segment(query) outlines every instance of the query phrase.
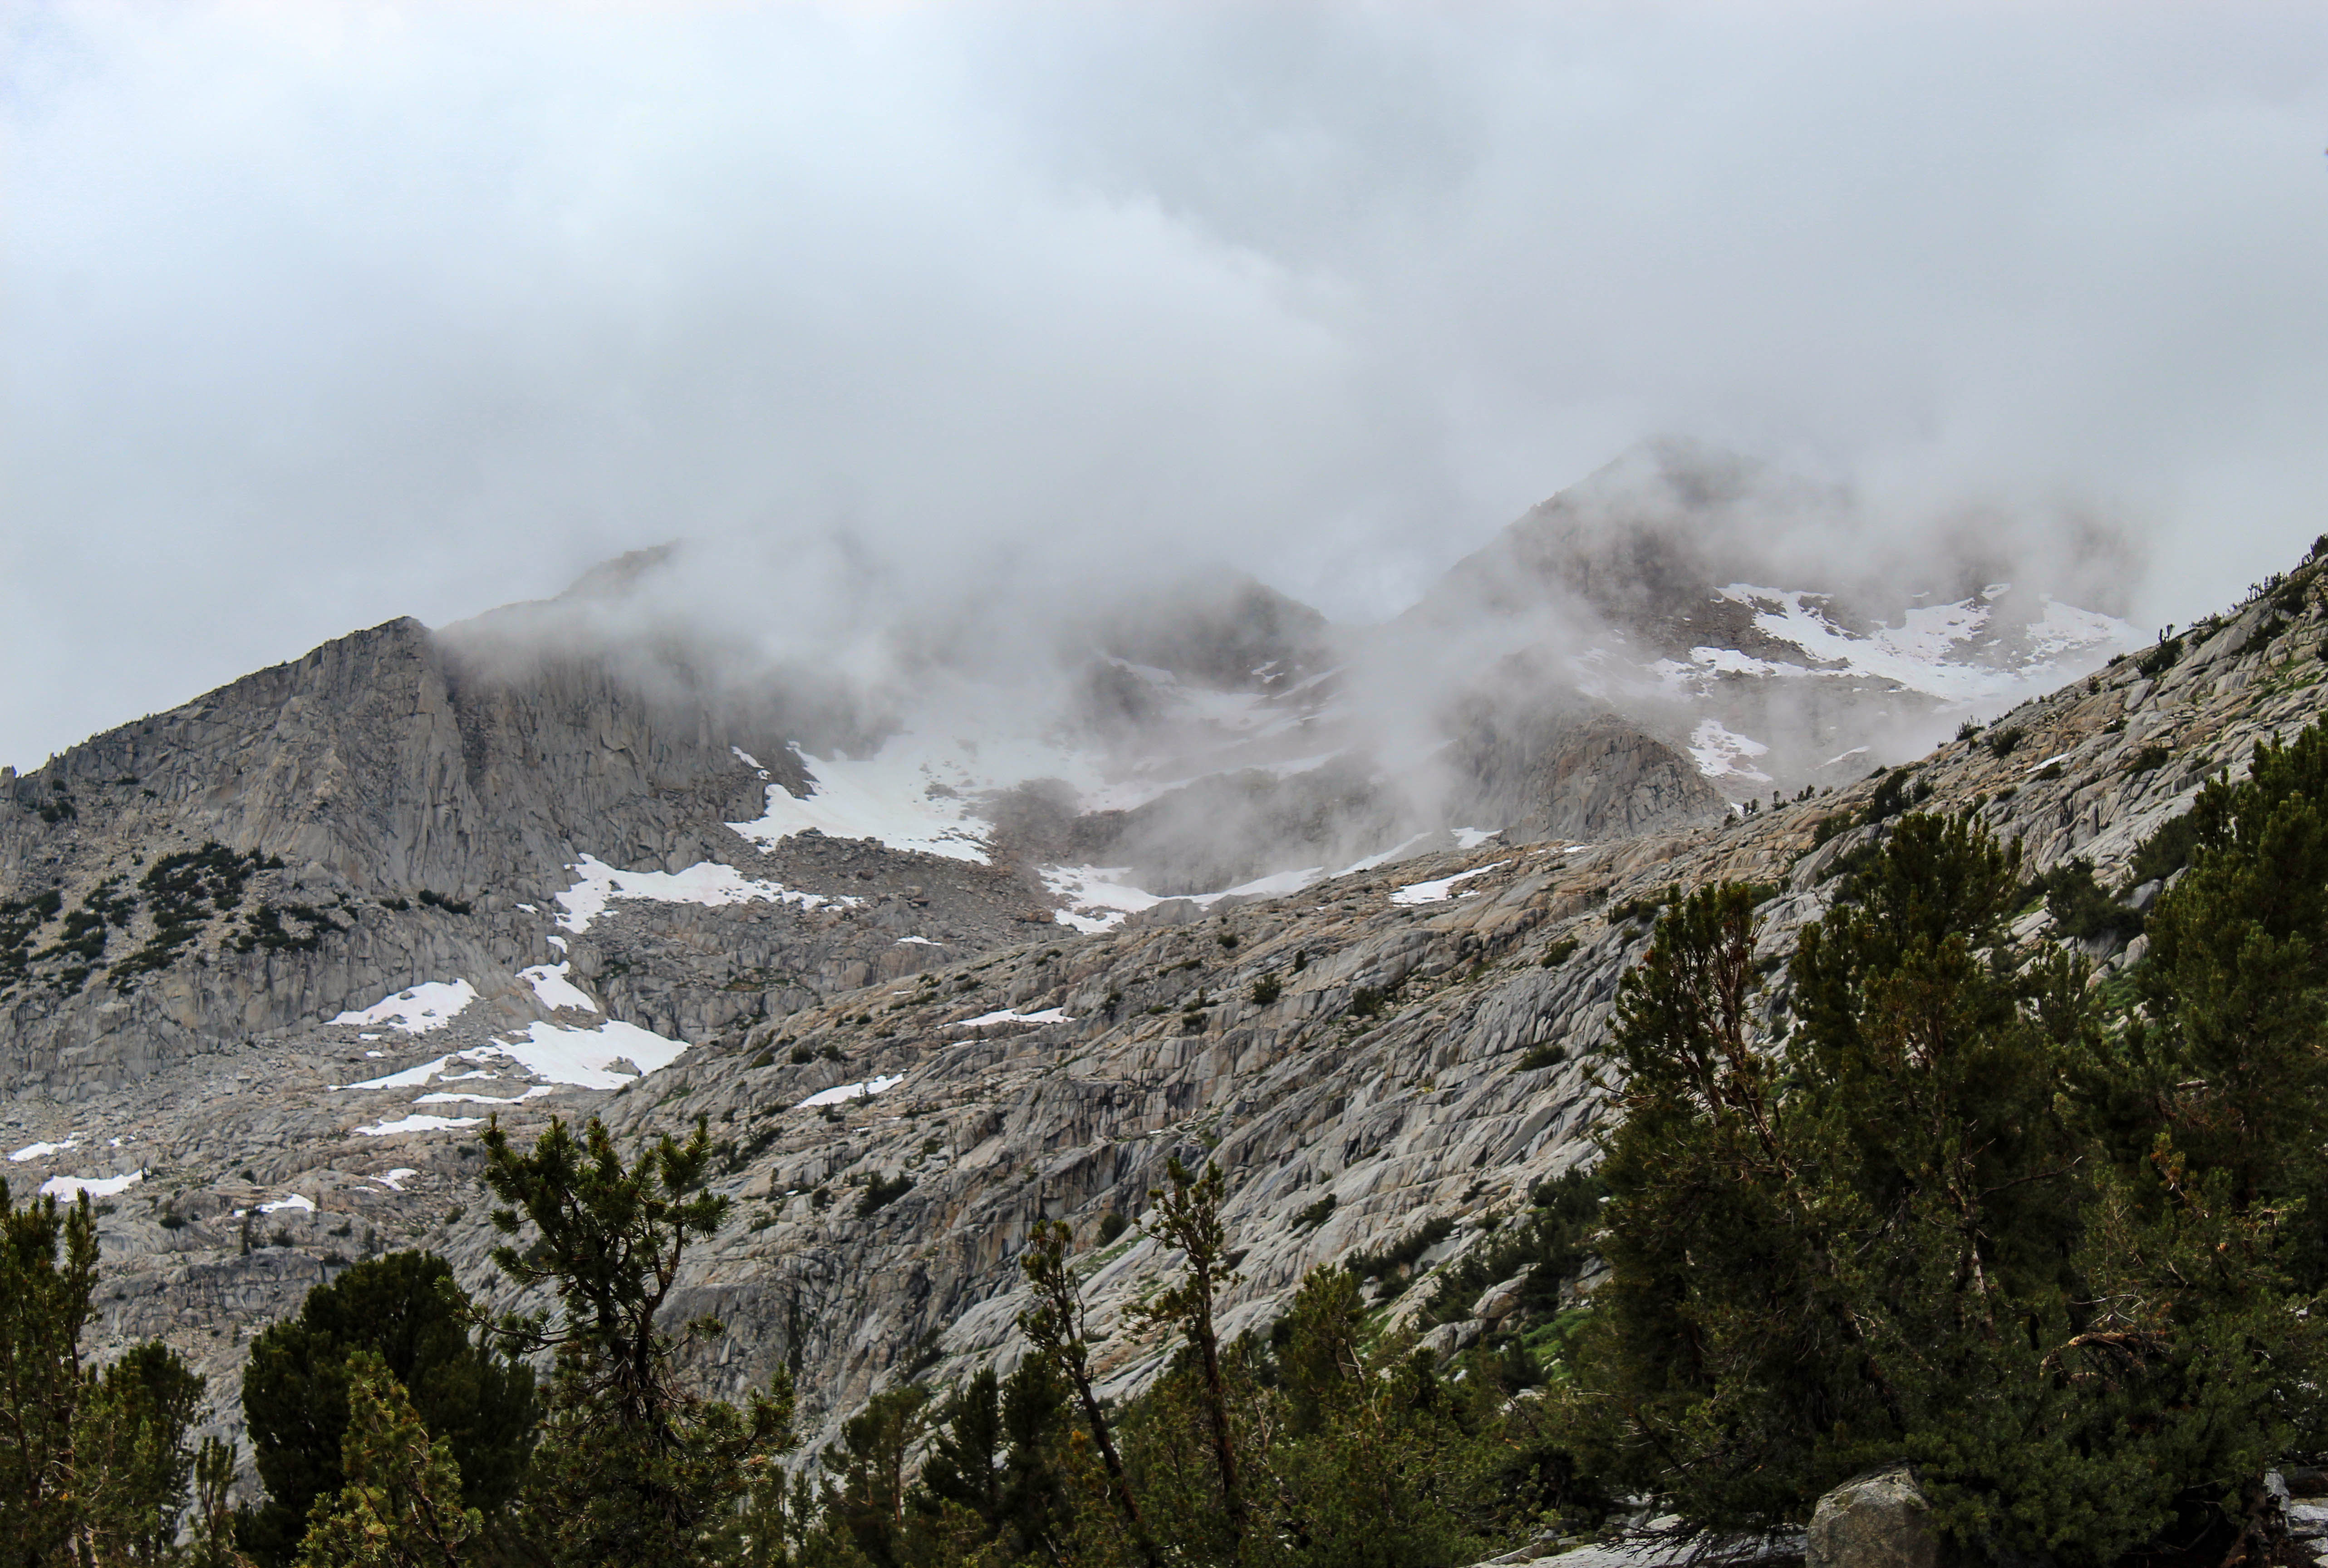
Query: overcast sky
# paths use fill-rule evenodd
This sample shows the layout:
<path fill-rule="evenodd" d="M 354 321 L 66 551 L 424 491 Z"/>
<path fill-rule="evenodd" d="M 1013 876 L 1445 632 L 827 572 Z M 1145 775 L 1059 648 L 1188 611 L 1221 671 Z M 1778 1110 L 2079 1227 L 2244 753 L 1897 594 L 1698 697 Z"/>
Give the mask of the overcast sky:
<path fill-rule="evenodd" d="M 2315 5 L 350 5 L 17 4 L 0 6 L 0 754 L 23 766 L 87 735 L 396 614 L 439 624 L 560 587 L 596 559 L 680 535 L 721 542 L 772 625 L 815 633 L 833 559 L 921 593 L 1006 579 L 1028 562 L 1229 559 L 1345 620 L 1387 615 L 1514 515 L 1645 437 L 1670 431 L 1739 444 L 1854 484 L 1898 528 L 1965 502 L 2116 518 L 2149 538 L 2145 624 L 2211 609 L 2328 527 L 2328 10 Z"/>

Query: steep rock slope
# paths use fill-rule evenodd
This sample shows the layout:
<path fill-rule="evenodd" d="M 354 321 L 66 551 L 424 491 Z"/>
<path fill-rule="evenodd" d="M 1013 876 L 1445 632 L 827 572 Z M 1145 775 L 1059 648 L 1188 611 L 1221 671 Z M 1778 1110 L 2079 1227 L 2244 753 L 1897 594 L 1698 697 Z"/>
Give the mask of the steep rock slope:
<path fill-rule="evenodd" d="M 2117 881 L 2143 837 L 2185 806 L 2201 780 L 2320 716 L 2324 690 L 2320 568 L 2309 566 L 2288 585 L 2188 636 L 2180 655 L 2124 662 L 2004 715 L 1988 734 L 1942 746 L 1912 771 L 1749 817 L 1588 842 L 1482 842 L 1328 879 L 1273 899 L 1217 903 L 1196 917 L 1080 936 L 1056 929 L 974 956 L 907 971 L 697 1046 L 655 1074 L 580 1074 L 521 1093 L 507 1038 L 467 1021 L 305 1025 L 252 1044 L 229 1041 L 166 1084 L 127 1084 L 78 1102 L 19 1095 L 9 1111 L 26 1148 L 11 1176 L 106 1178 L 107 1337 L 169 1334 L 230 1388 L 241 1333 L 359 1251 L 418 1244 L 447 1253 L 470 1285 L 494 1294 L 471 1132 L 486 1113 L 526 1133 L 551 1114 L 604 1113 L 626 1136 L 707 1123 L 726 1147 L 718 1184 L 738 1200 L 728 1226 L 692 1258 L 678 1311 L 714 1311 L 729 1326 L 707 1368 L 729 1388 L 797 1365 L 814 1422 L 829 1425 L 884 1383 L 1016 1355 L 1017 1251 L 1037 1216 L 1065 1218 L 1079 1236 L 1109 1374 L 1127 1385 L 1152 1368 L 1157 1350 L 1123 1311 L 1172 1260 L 1137 1233 L 1098 1245 L 1103 1216 L 1138 1213 L 1169 1156 L 1217 1159 L 1231 1176 L 1230 1227 L 1244 1255 L 1227 1308 L 1233 1329 L 1266 1321 L 1305 1272 L 1446 1222 L 1416 1266 L 1428 1270 L 1480 1243 L 1538 1178 L 1587 1158 L 1600 1099 L 1592 1081 L 1619 979 L 1646 947 L 1657 894 L 1729 878 L 1767 884 L 1761 945 L 1775 963 L 1831 896 L 1840 864 L 1882 825 L 1855 825 L 1880 791 L 1978 812 L 1995 831 L 2022 838 L 2039 870 L 2080 856 Z M 685 915 L 656 935 L 716 963 L 795 906 L 765 900 L 701 906 L 607 902 L 570 938 L 615 954 L 643 939 L 626 923 Z M 840 927 L 868 918 L 855 905 L 801 913 Z M 2051 940 L 2042 906 L 2015 929 L 2030 944 Z M 2096 954 L 2120 967 L 2139 949 Z"/>
<path fill-rule="evenodd" d="M 63 1094 L 167 1070 L 193 1055 L 361 1006 L 418 980 L 456 973 L 512 995 L 519 1017 L 541 1017 L 513 976 L 524 965 L 554 961 L 538 910 L 572 885 L 583 859 L 670 874 L 709 860 L 789 891 L 796 881 L 821 897 L 870 893 L 828 847 L 810 840 L 767 855 L 725 825 L 759 815 L 770 781 L 809 788 L 773 716 L 680 690 L 655 695 L 592 658 L 537 659 L 515 674 L 408 619 L 346 637 L 179 709 L 108 731 L 23 776 L 0 776 L 0 1089 Z M 1028 893 L 988 869 L 907 855 L 889 866 L 937 938 L 983 947 L 1009 933 Z M 741 955 L 744 966 L 853 977 L 821 944 L 794 942 Z M 666 1002 L 657 1021 L 698 1030 L 723 1027 L 722 1008 Z"/>

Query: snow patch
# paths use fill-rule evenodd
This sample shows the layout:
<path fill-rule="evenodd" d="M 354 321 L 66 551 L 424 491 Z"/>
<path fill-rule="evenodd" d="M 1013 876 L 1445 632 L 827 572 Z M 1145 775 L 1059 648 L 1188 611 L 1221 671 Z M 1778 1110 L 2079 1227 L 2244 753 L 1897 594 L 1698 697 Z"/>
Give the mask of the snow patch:
<path fill-rule="evenodd" d="M 372 1090 L 418 1087 L 442 1076 L 446 1082 L 500 1077 L 481 1065 L 500 1061 L 512 1062 L 540 1082 L 596 1089 L 619 1088 L 637 1076 L 667 1067 L 690 1047 L 688 1042 L 667 1039 L 634 1024 L 609 1019 L 591 1028 L 536 1020 L 521 1038 L 503 1040 L 438 1058 L 380 1077 L 333 1088 Z M 458 1094 L 427 1097 L 418 1103 L 461 1102 L 512 1104 L 519 1102 Z M 632 1075 L 609 1071 L 612 1063 L 626 1061 L 636 1070 Z M 464 1073 L 446 1072 L 455 1062 L 469 1064 L 473 1070 Z M 529 1099 L 546 1090 L 530 1089 L 518 1098 Z"/>
<path fill-rule="evenodd" d="M 1159 897 L 1122 880 L 1131 868 L 1084 866 L 1047 866 L 1037 869 L 1046 888 L 1068 906 L 1056 915 L 1056 921 L 1086 934 L 1103 932 L 1119 925 L 1126 915 L 1145 909 L 1163 901 Z"/>
<path fill-rule="evenodd" d="M 393 1168 L 385 1173 L 372 1176 L 369 1179 L 378 1182 L 387 1188 L 399 1192 L 403 1190 L 402 1183 L 420 1173 L 413 1168 Z"/>
<path fill-rule="evenodd" d="M 1510 865 L 1511 861 L 1502 860 L 1441 878 L 1403 886 L 1392 893 L 1391 901 L 1394 905 L 1412 906 L 1444 901 L 1454 896 L 1452 889 L 1460 883 Z"/>
<path fill-rule="evenodd" d="M 352 1130 L 359 1135 L 373 1137 L 409 1132 L 454 1130 L 480 1124 L 483 1119 L 475 1117 L 448 1117 L 427 1114 L 415 1114 Z"/>
<path fill-rule="evenodd" d="M 439 1057 L 420 1065 L 371 1079 L 343 1085 L 332 1085 L 333 1089 L 368 1090 L 380 1090 L 419 1086 L 426 1084 L 446 1069 L 453 1059 L 450 1056 Z"/>
<path fill-rule="evenodd" d="M 513 1097 L 503 1097 L 465 1093 L 434 1092 L 418 1096 L 412 1103 L 418 1104 L 473 1103 L 497 1106 L 514 1106 L 534 1098 L 558 1092 L 556 1084 L 534 1086 Z"/>
<path fill-rule="evenodd" d="M 2136 640 L 2133 626 L 2123 619 L 2060 603 L 2048 595 L 2042 597 L 2046 614 L 2029 626 L 2024 634 L 2030 652 L 2046 659 L 2063 653 L 2089 651 L 2113 643 L 2132 647 Z"/>
<path fill-rule="evenodd" d="M 280 1211 L 290 1210 L 314 1213 L 317 1206 L 309 1198 L 295 1193 L 277 1201 L 259 1205 L 258 1213 L 269 1214 Z"/>
<path fill-rule="evenodd" d="M 1013 1009 L 1006 1009 L 946 1025 L 947 1028 L 973 1028 L 1008 1023 L 1043 1024 L 1075 1021 L 1059 1008 L 1053 1008 L 1030 1014 L 1021 1014 Z"/>
<path fill-rule="evenodd" d="M 937 946 L 942 944 L 928 938 L 917 935 L 909 935 L 897 939 L 896 944 L 915 944 Z"/>
<path fill-rule="evenodd" d="M 1897 625 L 1883 625 L 1863 638 L 1837 626 L 1820 603 L 1826 595 L 1734 582 L 1719 590 L 1722 597 L 1753 609 L 1755 628 L 1765 636 L 1801 650 L 1818 671 L 1713 649 L 1693 649 L 1693 663 L 1709 671 L 1793 676 L 1824 671 L 1870 678 L 1935 697 L 1962 701 L 1990 698 L 2057 676 L 2061 655 L 2094 653 L 2113 643 L 2131 645 L 2132 628 L 2115 617 L 2060 604 L 2045 595 L 2043 616 L 2022 628 L 1998 628 L 1992 624 L 1993 603 L 2005 586 L 1954 603 L 1909 607 Z M 2010 666 L 1967 662 L 1969 651 L 2001 644 L 2011 646 L 2016 662 Z"/>
<path fill-rule="evenodd" d="M 1710 779 L 1769 783 L 1770 776 L 1753 766 L 1750 759 L 1768 754 L 1767 745 L 1731 731 L 1715 719 L 1703 719 L 1694 729 L 1688 748 L 1701 774 Z"/>
<path fill-rule="evenodd" d="M 727 824 L 744 838 L 765 847 L 811 829 L 839 839 L 874 839 L 892 849 L 925 852 L 980 863 L 989 862 L 985 823 L 974 816 L 964 789 L 921 757 L 905 736 L 894 737 L 872 757 L 823 759 L 803 754 L 802 759 L 818 784 L 813 794 L 795 798 L 782 784 L 769 783 L 763 816 L 752 822 Z"/>
<path fill-rule="evenodd" d="M 38 1189 L 40 1195 L 71 1201 L 84 1195 L 95 1198 L 109 1197 L 120 1195 L 131 1186 L 144 1180 L 143 1169 L 104 1178 L 82 1178 L 61 1176 L 52 1178 Z"/>
<path fill-rule="evenodd" d="M 538 1021 L 530 1025 L 526 1038 L 481 1048 L 479 1052 L 495 1052 L 519 1063 L 535 1076 L 549 1082 L 596 1089 L 618 1088 L 640 1076 L 667 1067 L 690 1047 L 687 1042 L 671 1040 L 634 1024 L 610 1019 L 591 1029 Z M 633 1075 L 609 1071 L 610 1065 L 625 1059 L 638 1069 Z"/>
<path fill-rule="evenodd" d="M 818 1092 L 799 1102 L 795 1108 L 808 1108 L 839 1103 L 859 1098 L 883 1094 L 904 1081 L 904 1075 L 878 1076 L 870 1080 L 837 1086 Z"/>
<path fill-rule="evenodd" d="M 80 1141 L 76 1138 L 70 1138 L 59 1142 L 35 1142 L 11 1153 L 7 1158 L 13 1162 L 23 1162 L 48 1157 L 77 1146 Z"/>
<path fill-rule="evenodd" d="M 334 1025 L 366 1027 L 389 1026 L 412 1035 L 447 1026 L 457 1014 L 476 1000 L 479 994 L 465 978 L 452 982 L 424 982 L 390 997 L 361 1011 L 343 1011 L 329 1021 Z"/>
<path fill-rule="evenodd" d="M 553 1010 L 563 1009 L 596 1012 L 602 1010 L 595 1001 L 568 979 L 571 965 L 569 961 L 551 965 L 534 965 L 520 971 L 518 977 L 527 981 L 542 1005 Z"/>
<path fill-rule="evenodd" d="M 581 874 L 579 881 L 554 897 L 565 912 L 556 922 L 563 930 L 577 934 L 586 933 L 615 898 L 635 898 L 716 907 L 752 901 L 793 903 L 811 910 L 831 904 L 854 906 L 859 900 L 845 897 L 832 898 L 790 889 L 775 882 L 749 878 L 734 868 L 719 862 L 699 862 L 678 873 L 630 871 L 615 869 L 587 854 L 570 869 Z"/>
<path fill-rule="evenodd" d="M 1415 835 L 1390 848 L 1335 870 L 1322 865 L 1275 872 L 1225 889 L 1192 895 L 1158 895 L 1120 879 L 1131 874 L 1129 867 L 1053 866 L 1037 869 L 1047 888 L 1069 906 L 1056 915 L 1057 922 L 1089 934 L 1115 929 L 1126 915 L 1147 909 L 1173 897 L 1184 897 L 1204 908 L 1229 897 L 1265 898 L 1291 896 L 1329 878 L 1369 870 L 1443 840 L 1438 830 Z M 1472 828 L 1448 829 L 1462 849 L 1474 849 L 1501 831 Z"/>

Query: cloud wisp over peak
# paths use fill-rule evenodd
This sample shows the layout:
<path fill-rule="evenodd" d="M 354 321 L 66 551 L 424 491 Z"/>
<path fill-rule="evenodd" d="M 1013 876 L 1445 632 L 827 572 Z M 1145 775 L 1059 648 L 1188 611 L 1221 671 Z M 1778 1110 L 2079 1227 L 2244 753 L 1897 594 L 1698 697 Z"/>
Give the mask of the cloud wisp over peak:
<path fill-rule="evenodd" d="M 19 763 L 349 629 L 408 612 L 437 624 L 561 587 L 596 559 L 682 535 L 729 551 L 737 610 L 812 646 L 868 604 L 938 615 L 957 596 L 1160 577 L 1187 559 L 1223 559 L 1347 622 L 1387 618 L 1516 514 L 1643 438 L 1674 433 L 1742 446 L 1850 489 L 1876 526 L 1913 532 L 1963 516 L 2098 520 L 2141 534 L 2154 567 L 2136 615 L 2185 620 L 2289 559 L 2321 529 L 2328 416 L 2328 20 L 2299 5 L 1487 6 L 155 5 L 64 0 L 12 16 L 0 80 L 0 596 L 14 678 L 0 687 L 0 758 Z"/>

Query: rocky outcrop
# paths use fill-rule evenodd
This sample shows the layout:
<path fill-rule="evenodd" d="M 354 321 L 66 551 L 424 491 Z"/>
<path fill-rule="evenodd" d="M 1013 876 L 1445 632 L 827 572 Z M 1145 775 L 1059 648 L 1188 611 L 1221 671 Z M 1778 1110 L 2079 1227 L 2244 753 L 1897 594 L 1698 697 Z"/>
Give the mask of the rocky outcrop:
<path fill-rule="evenodd" d="M 1819 1498 L 1806 1536 L 1806 1568 L 1941 1568 L 1947 1557 L 1942 1542 L 1931 1521 L 1929 1506 L 1912 1473 L 1903 1466 L 1858 1477 Z"/>
<path fill-rule="evenodd" d="M 172 711 L 106 733 L 0 786 L 0 902 L 38 916 L 0 956 L 0 1089 L 70 1094 L 164 1071 L 192 1056 L 271 1035 L 433 976 L 501 974 L 552 959 L 540 917 L 586 854 L 627 869 L 675 871 L 708 859 L 824 894 L 888 896 L 915 888 L 931 941 L 979 948 L 1013 933 L 1028 892 L 992 869 L 925 856 L 887 856 L 867 887 L 850 850 L 804 839 L 764 854 L 724 825 L 758 816 L 770 781 L 808 792 L 797 756 L 738 705 L 627 681 L 603 661 L 535 657 L 521 666 L 404 619 L 342 639 Z M 866 982 L 904 931 L 834 948 L 810 925 L 744 948 L 711 987 L 761 970 L 796 978 L 789 994 L 817 995 Z M 652 1011 L 694 1032 L 724 1028 L 738 1009 L 667 994 L 689 984 L 674 977 Z M 155 885 L 174 856 L 188 887 Z M 634 1001 L 657 991 L 634 963 Z"/>
<path fill-rule="evenodd" d="M 1688 759 L 1610 713 L 1563 715 L 1541 709 L 1499 711 L 1481 706 L 1466 714 L 1450 752 L 1449 769 L 1461 783 L 1454 811 L 1459 819 L 1502 823 L 1505 838 L 1516 841 L 1629 837 L 1660 827 L 1708 822 L 1726 815 L 1727 803 Z"/>

